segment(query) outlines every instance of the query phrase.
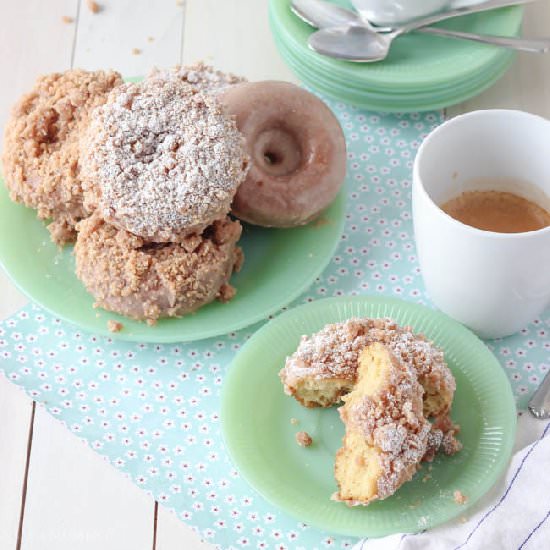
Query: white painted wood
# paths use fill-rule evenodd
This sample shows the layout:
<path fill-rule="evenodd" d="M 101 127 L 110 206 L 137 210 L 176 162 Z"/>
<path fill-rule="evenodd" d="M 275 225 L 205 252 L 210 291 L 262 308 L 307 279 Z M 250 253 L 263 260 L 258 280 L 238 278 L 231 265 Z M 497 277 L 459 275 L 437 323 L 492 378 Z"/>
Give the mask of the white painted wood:
<path fill-rule="evenodd" d="M 37 406 L 35 416 L 34 433 L 29 470 L 27 495 L 23 526 L 22 550 L 54 549 L 65 550 L 150 550 L 153 542 L 153 500 L 129 480 L 125 478 L 42 408 Z"/>
<path fill-rule="evenodd" d="M 201 540 L 199 536 L 177 518 L 175 514 L 159 505 L 158 510 L 157 525 L 156 550 L 206 550 L 213 549 L 213 546 Z"/>
<path fill-rule="evenodd" d="M 478 109 L 509 108 L 524 110 L 550 118 L 550 53 L 545 55 L 520 53 L 513 66 L 501 80 L 482 94 L 462 104 L 450 108 L 446 111 L 449 117 L 462 113 Z M 550 36 L 550 1 L 540 1 L 526 6 L 523 28 L 523 34 L 527 36 Z"/>
<path fill-rule="evenodd" d="M 75 23 L 67 24 L 62 21 L 63 16 L 76 17 L 78 0 L 57 0 L 53 2 L 41 0 L 10 1 L 2 0 L 0 4 L 0 19 L 1 23 L 0 42 L 2 81 L 0 88 L 0 128 L 4 127 L 11 106 L 22 93 L 30 89 L 37 76 L 42 73 L 65 70 L 70 66 L 71 50 L 75 33 Z"/>
<path fill-rule="evenodd" d="M 0 373 L 0 420 L 1 424 L 0 435 L 0 464 L 3 472 L 0 478 L 0 549 L 14 549 L 16 545 L 19 522 L 22 492 L 27 452 L 27 444 L 32 408 L 32 401 L 18 388 L 9 382 Z"/>
<path fill-rule="evenodd" d="M 137 1 L 133 0 L 97 1 L 104 7 L 99 13 L 93 14 L 86 6 L 86 1 L 82 0 L 73 66 L 89 70 L 112 68 L 118 70 L 125 76 L 142 76 L 155 66 L 169 67 L 180 62 L 183 25 L 184 7 L 173 0 L 164 0 L 160 1 L 148 0 Z M 135 49 L 140 50 L 139 54 L 131 53 Z"/>
<path fill-rule="evenodd" d="M 268 19 L 268 0 L 187 0 L 183 55 L 183 64 L 189 64 L 201 60 L 214 65 L 219 69 L 242 75 L 251 80 L 285 80 L 296 82 L 296 78 L 277 53 L 269 28 Z"/>

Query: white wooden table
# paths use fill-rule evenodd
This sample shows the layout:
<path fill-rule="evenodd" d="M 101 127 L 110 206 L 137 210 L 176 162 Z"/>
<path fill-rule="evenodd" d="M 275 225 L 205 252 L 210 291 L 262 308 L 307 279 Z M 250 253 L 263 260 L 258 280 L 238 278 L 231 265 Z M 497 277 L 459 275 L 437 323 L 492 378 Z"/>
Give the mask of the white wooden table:
<path fill-rule="evenodd" d="M 3 76 L 0 92 L 0 127 L 4 126 L 10 107 L 19 95 L 29 89 L 38 74 L 78 67 L 86 69 L 113 68 L 128 76 L 143 75 L 156 65 L 164 67 L 201 59 L 252 79 L 295 79 L 279 58 L 271 41 L 267 21 L 267 0 L 98 0 L 103 10 L 95 15 L 90 11 L 85 0 L 0 0 L 0 72 Z M 24 393 L 0 376 L 0 549 L 51 550 L 167 550 L 208 548 L 193 532 L 105 462 L 41 408 L 34 405 Z M 465 104 L 447 110 L 448 115 L 479 108 L 521 108 L 550 118 L 550 57 L 520 55 L 513 68 L 495 87 Z M 524 27 L 526 35 L 550 35 L 550 3 L 546 0 L 528 7 Z M 0 319 L 5 318 L 27 302 L 0 271 Z M 69 23 L 63 21 L 64 16 L 73 20 Z"/>

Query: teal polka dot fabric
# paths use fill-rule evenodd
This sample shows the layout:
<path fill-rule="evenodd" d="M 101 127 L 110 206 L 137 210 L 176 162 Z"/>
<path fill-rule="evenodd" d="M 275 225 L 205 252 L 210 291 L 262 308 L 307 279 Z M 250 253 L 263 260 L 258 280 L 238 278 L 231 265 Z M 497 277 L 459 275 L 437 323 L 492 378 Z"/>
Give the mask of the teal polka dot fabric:
<path fill-rule="evenodd" d="M 227 456 L 220 433 L 220 391 L 231 360 L 261 323 L 238 332 L 189 344 L 160 345 L 144 343 L 128 343 L 84 333 L 31 304 L 0 325 L 0 368 L 8 379 L 19 386 L 114 466 L 213 544 L 223 548 L 272 548 L 283 549 L 350 548 L 357 540 L 323 533 L 290 517 L 268 504 L 240 477 Z M 348 149 L 347 210 L 345 231 L 331 263 L 305 294 L 288 307 L 328 296 L 368 294 L 393 296 L 431 306 L 425 293 L 417 260 L 411 222 L 411 170 L 415 152 L 424 136 L 442 120 L 440 114 L 383 115 L 364 112 L 344 104 L 330 103 L 346 132 Z M 523 407 L 550 367 L 550 316 L 548 311 L 513 337 L 487 342 L 509 377 L 519 408 Z"/>

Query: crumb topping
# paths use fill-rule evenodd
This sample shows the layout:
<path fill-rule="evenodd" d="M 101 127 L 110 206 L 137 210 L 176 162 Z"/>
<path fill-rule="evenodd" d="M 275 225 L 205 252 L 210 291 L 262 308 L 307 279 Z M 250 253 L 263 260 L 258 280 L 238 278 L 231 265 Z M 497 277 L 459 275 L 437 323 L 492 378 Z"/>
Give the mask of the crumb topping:
<path fill-rule="evenodd" d="M 112 320 L 108 320 L 107 322 L 107 326 L 109 331 L 115 333 L 120 332 L 123 328 L 124 325 L 122 323 Z"/>
<path fill-rule="evenodd" d="M 248 162 L 241 135 L 232 119 L 223 113 L 217 101 L 180 82 L 150 79 L 139 83 L 124 84 L 111 94 L 106 104 L 96 111 L 84 144 L 83 173 L 87 200 L 98 203 L 105 219 L 137 235 L 158 241 L 174 241 L 183 236 L 201 231 L 215 220 L 225 217 L 238 186 L 244 179 Z"/>
<path fill-rule="evenodd" d="M 304 431 L 299 431 L 301 432 L 297 432 L 295 437 L 297 444 L 303 447 L 307 447 L 311 445 L 313 441 L 311 437 L 308 433 Z"/>
<path fill-rule="evenodd" d="M 207 65 L 202 62 L 199 62 L 193 65 L 185 66 L 178 65 L 170 69 L 165 70 L 153 69 L 148 78 L 154 78 L 168 80 L 178 80 L 189 84 L 199 91 L 216 94 L 233 85 L 247 81 L 244 77 L 237 76 L 233 74 L 216 70 L 211 66 Z"/>
<path fill-rule="evenodd" d="M 5 131 L 3 162 L 5 179 L 12 199 L 36 210 L 40 219 L 50 218 L 59 223 L 51 228 L 54 241 L 60 244 L 75 238 L 74 224 L 90 213 L 83 207 L 82 185 L 80 176 L 79 143 L 81 134 L 88 124 L 91 111 L 106 101 L 107 93 L 122 82 L 120 74 L 112 71 L 95 71 L 71 70 L 63 73 L 53 73 L 38 78 L 32 91 L 21 98 L 15 106 Z"/>
<path fill-rule="evenodd" d="M 375 342 L 384 343 L 401 360 L 416 371 L 420 382 L 425 387 L 428 383 L 435 391 L 445 387 L 454 393 L 455 381 L 444 360 L 443 352 L 426 339 L 423 335 L 413 333 L 411 327 L 400 327 L 391 319 L 354 318 L 345 322 L 327 325 L 320 331 L 310 336 L 303 336 L 297 349 L 287 360 L 281 372 L 281 378 L 288 393 L 301 379 L 308 378 L 320 379 L 331 378 L 342 378 L 354 381 L 357 375 L 359 352 L 368 345 Z"/>
<path fill-rule="evenodd" d="M 379 459 L 382 473 L 377 481 L 378 498 L 383 499 L 393 494 L 402 483 L 411 477 L 426 451 L 427 441 L 432 425 L 424 418 L 422 400 L 423 390 L 412 367 L 393 355 L 386 384 L 377 394 L 350 401 L 351 407 L 346 404 L 340 410 L 342 418 L 347 428 L 362 433 L 367 443 L 379 449 Z"/>
<path fill-rule="evenodd" d="M 220 296 L 230 277 L 236 261 L 236 243 L 240 237 L 241 229 L 239 222 L 227 219 L 216 222 L 200 235 L 192 235 L 177 243 L 150 243 L 139 237 L 105 222 L 97 213 L 80 223 L 75 251 L 77 275 L 96 299 L 99 306 L 138 319 L 156 319 L 161 317 L 182 315 L 196 309 Z"/>

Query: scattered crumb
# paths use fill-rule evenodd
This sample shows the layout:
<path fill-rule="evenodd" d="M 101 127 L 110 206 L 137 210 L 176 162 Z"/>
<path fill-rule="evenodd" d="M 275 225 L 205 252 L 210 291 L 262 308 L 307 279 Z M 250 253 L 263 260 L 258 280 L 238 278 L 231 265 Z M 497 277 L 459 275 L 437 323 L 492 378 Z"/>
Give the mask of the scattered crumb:
<path fill-rule="evenodd" d="M 119 332 L 123 329 L 124 325 L 122 323 L 112 320 L 108 320 L 107 322 L 107 326 L 109 331 L 114 333 Z"/>
<path fill-rule="evenodd" d="M 147 319 L 146 322 L 148 326 L 155 326 L 157 324 L 157 320 L 155 319 Z"/>
<path fill-rule="evenodd" d="M 142 52 L 142 50 L 138 48 L 133 48 L 131 52 L 133 56 L 134 55 L 140 55 Z"/>
<path fill-rule="evenodd" d="M 431 479 L 432 476 L 430 474 L 426 474 L 422 479 L 422 482 L 425 483 L 430 479 Z"/>
<path fill-rule="evenodd" d="M 96 312 L 95 316 L 97 317 L 95 318 L 99 318 L 100 317 L 100 313 Z"/>
<path fill-rule="evenodd" d="M 303 431 L 297 433 L 295 437 L 298 444 L 299 445 L 303 447 L 307 447 L 311 445 L 313 441 L 311 437 L 307 432 Z"/>
<path fill-rule="evenodd" d="M 89 10 L 94 14 L 96 14 L 102 10 L 102 6 L 101 6 L 96 2 L 93 0 L 86 0 L 86 4 Z"/>
<path fill-rule="evenodd" d="M 465 516 L 461 516 L 460 518 L 460 522 L 463 523 L 463 524 L 467 522 L 467 518 Z"/>
<path fill-rule="evenodd" d="M 74 18 L 70 16 L 62 16 L 61 18 L 62 22 L 66 24 L 70 24 L 74 22 Z"/>
<path fill-rule="evenodd" d="M 468 499 L 468 497 L 463 494 L 459 490 L 455 490 L 453 494 L 455 503 L 462 505 L 466 503 Z"/>
<path fill-rule="evenodd" d="M 184 6 L 185 0 L 176 0 L 176 6 L 180 7 Z"/>
<path fill-rule="evenodd" d="M 298 419 L 294 418 L 291 418 L 290 421 L 291 424 L 294 425 L 298 424 L 299 423 Z"/>
<path fill-rule="evenodd" d="M 154 42 L 155 38 L 153 36 L 149 36 L 148 38 L 147 36 L 147 42 L 152 43 L 150 42 Z"/>

